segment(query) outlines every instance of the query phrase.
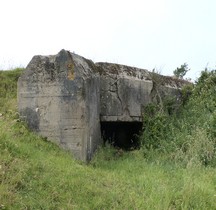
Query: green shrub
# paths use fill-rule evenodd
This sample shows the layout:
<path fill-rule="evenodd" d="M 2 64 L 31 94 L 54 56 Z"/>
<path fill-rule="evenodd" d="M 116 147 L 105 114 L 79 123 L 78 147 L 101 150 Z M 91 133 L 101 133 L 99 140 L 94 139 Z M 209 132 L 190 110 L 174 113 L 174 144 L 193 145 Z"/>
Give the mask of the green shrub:
<path fill-rule="evenodd" d="M 162 111 L 159 111 L 160 108 L 156 105 L 152 104 L 150 104 L 146 106 L 144 112 L 145 113 L 143 121 L 143 132 L 140 138 L 141 138 L 141 145 L 147 149 L 153 148 L 158 149 L 161 147 L 161 142 L 165 139 L 167 139 L 167 136 L 169 128 L 169 116 L 166 112 Z"/>
<path fill-rule="evenodd" d="M 175 158 L 187 164 L 194 161 L 198 164 L 209 165 L 214 166 L 215 162 L 216 138 L 216 71 L 214 70 L 210 71 L 204 70 L 195 85 L 189 85 L 182 88 L 181 93 L 181 100 L 179 104 L 177 104 L 178 108 L 175 108 L 176 104 L 165 101 L 163 101 L 163 106 L 160 105 L 160 110 L 157 104 L 151 104 L 146 107 L 144 113 L 145 112 L 143 126 L 144 124 L 143 132 L 141 136 L 142 147 L 147 151 L 150 149 L 164 153 L 169 153 L 171 158 L 173 158 L 172 154 L 176 154 Z"/>
<path fill-rule="evenodd" d="M 177 148 L 175 152 L 173 154 L 174 159 L 180 164 L 189 167 L 196 167 L 202 165 L 207 165 L 212 164 L 215 160 L 215 154 L 216 156 L 215 149 L 215 142 L 211 139 L 208 136 L 205 129 L 203 129 L 199 128 L 199 129 L 194 130 L 191 134 L 186 136 L 185 142 L 182 146 L 181 148 Z"/>
<path fill-rule="evenodd" d="M 176 77 L 182 79 L 183 79 L 183 78 L 190 69 L 189 70 L 188 65 L 189 64 L 185 63 L 179 67 L 178 68 L 173 71 L 175 72 L 173 72 Z"/>

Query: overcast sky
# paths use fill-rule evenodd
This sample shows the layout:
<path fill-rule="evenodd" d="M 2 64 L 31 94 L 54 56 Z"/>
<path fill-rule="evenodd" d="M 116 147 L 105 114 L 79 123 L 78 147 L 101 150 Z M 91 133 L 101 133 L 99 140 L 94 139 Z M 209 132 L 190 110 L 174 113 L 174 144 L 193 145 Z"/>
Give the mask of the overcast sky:
<path fill-rule="evenodd" d="M 17 0 L 1 0 L 0 5 L 0 69 L 6 69 L 18 66 L 26 66 L 33 56 L 39 54 L 43 55 L 56 54 L 63 48 L 79 54 L 96 62 L 102 61 L 122 64 L 144 68 L 150 70 L 155 68 L 163 74 L 168 75 L 172 75 L 174 69 L 184 63 L 187 62 L 191 70 L 186 76 L 195 79 L 206 66 L 215 68 L 216 64 L 216 0 L 107 0 Z"/>

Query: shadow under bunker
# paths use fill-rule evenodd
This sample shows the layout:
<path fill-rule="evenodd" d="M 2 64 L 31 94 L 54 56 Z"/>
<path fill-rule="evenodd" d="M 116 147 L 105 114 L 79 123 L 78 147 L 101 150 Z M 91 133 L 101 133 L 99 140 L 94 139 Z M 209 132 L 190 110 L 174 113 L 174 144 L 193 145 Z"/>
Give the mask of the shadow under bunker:
<path fill-rule="evenodd" d="M 138 149 L 140 146 L 139 136 L 142 130 L 142 122 L 101 122 L 101 132 L 104 143 L 107 142 L 108 142 L 115 147 L 117 147 L 125 150 L 129 150 Z"/>

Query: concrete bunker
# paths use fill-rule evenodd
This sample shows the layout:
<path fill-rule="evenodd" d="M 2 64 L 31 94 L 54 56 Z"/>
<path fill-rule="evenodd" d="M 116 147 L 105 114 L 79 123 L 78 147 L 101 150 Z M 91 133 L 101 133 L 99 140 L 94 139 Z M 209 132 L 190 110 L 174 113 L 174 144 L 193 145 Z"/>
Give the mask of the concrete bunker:
<path fill-rule="evenodd" d="M 104 143 L 107 142 L 112 145 L 119 148 L 126 150 L 129 150 L 138 149 L 140 146 L 139 136 L 142 130 L 142 123 L 140 122 L 101 122 L 101 132 Z"/>
<path fill-rule="evenodd" d="M 47 56 L 34 56 L 19 79 L 18 82 L 18 108 L 21 119 L 25 120 L 31 129 L 67 150 L 71 151 L 75 158 L 85 161 L 89 161 L 99 145 L 103 144 L 102 136 L 111 141 L 116 146 L 126 149 L 137 148 L 139 144 L 136 137 L 142 128 L 142 120 L 145 115 L 144 111 L 145 106 L 155 100 L 155 94 L 161 91 L 161 96 L 171 95 L 178 98 L 178 89 L 188 82 L 160 75 L 156 75 L 160 82 L 160 88 L 155 92 L 155 81 L 153 81 L 152 73 L 144 69 L 109 63 L 95 63 L 83 57 L 65 50 L 61 50 L 58 54 Z"/>

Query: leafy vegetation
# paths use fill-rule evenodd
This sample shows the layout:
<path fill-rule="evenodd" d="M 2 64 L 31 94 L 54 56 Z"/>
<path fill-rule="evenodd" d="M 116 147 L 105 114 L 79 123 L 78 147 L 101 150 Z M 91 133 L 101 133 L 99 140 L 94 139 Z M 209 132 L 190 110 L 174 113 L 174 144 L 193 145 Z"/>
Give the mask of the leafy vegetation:
<path fill-rule="evenodd" d="M 216 82 L 216 71 L 208 71 L 206 70 L 201 73 L 201 76 L 195 85 L 189 85 L 184 87 L 181 92 L 181 98 L 178 102 L 178 109 L 175 109 L 175 112 L 170 115 L 168 109 L 170 109 L 170 103 L 168 107 L 165 102 L 162 110 L 160 104 L 151 104 L 146 107 L 144 123 L 144 130 L 141 138 L 144 150 L 148 153 L 152 149 L 165 154 L 171 159 L 179 160 L 179 164 L 196 164 L 216 166 L 216 137 L 215 133 L 216 119 L 216 96 L 215 92 Z M 175 102 L 171 105 L 175 107 L 176 103 Z"/>
<path fill-rule="evenodd" d="M 182 92 L 181 106 L 171 114 L 167 111 L 167 107 L 172 107 L 173 103 L 164 103 L 163 109 L 154 104 L 147 106 L 149 115 L 145 119 L 145 128 L 141 139 L 143 143 L 141 150 L 129 152 L 118 150 L 108 145 L 104 148 L 99 149 L 93 160 L 87 165 L 73 159 L 70 154 L 60 149 L 55 145 L 47 141 L 28 130 L 24 123 L 19 122 L 16 107 L 16 81 L 22 71 L 17 69 L 9 72 L 0 72 L 0 114 L 0 170 L 0 209 L 216 209 L 215 129 L 216 124 L 215 111 L 215 87 L 216 75 L 215 71 L 204 71 L 195 86 L 185 88 Z"/>
<path fill-rule="evenodd" d="M 190 69 L 189 70 L 188 65 L 189 64 L 185 63 L 179 67 L 176 68 L 173 73 L 174 73 L 174 75 L 178 78 L 183 79 L 183 78 Z"/>

